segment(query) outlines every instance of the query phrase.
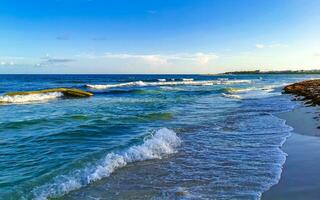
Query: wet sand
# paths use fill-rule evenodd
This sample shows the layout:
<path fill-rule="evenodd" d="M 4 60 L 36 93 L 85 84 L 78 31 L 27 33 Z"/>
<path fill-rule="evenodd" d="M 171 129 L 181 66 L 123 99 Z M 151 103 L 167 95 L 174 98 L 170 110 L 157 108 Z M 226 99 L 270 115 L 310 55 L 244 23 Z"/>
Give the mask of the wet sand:
<path fill-rule="evenodd" d="M 316 200 L 320 199 L 320 128 L 316 128 L 320 126 L 319 119 L 314 117 L 319 116 L 320 107 L 304 107 L 302 108 L 298 108 L 291 112 L 278 114 L 278 117 L 285 119 L 288 125 L 294 128 L 292 135 L 287 140 L 282 149 L 288 154 L 286 162 L 284 165 L 281 178 L 278 184 L 273 186 L 271 189 L 263 194 L 262 200 Z"/>

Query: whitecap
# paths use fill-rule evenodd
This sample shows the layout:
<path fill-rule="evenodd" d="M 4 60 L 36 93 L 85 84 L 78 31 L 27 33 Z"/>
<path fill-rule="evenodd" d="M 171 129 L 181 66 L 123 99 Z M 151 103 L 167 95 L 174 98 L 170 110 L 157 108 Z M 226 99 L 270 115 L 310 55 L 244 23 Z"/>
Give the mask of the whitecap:
<path fill-rule="evenodd" d="M 89 84 L 85 86 L 94 89 L 107 89 L 117 87 L 140 86 L 138 87 L 153 86 L 174 86 L 181 85 L 200 86 L 206 86 L 222 84 L 227 84 L 225 85 L 231 84 L 250 83 L 251 83 L 251 80 L 212 80 L 200 81 L 196 81 L 189 79 L 188 80 L 178 81 L 155 82 L 146 82 L 140 81 L 124 83 L 115 84 L 93 85 Z"/>
<path fill-rule="evenodd" d="M 136 82 L 131 82 L 115 84 L 106 84 L 94 85 L 88 84 L 85 86 L 93 89 L 105 89 L 117 87 L 121 87 L 136 86 L 146 86 L 146 83 L 142 81 L 134 81 Z"/>
<path fill-rule="evenodd" d="M 236 93 L 241 93 L 250 91 L 257 90 L 257 88 L 253 87 L 249 87 L 251 88 L 223 88 L 223 92 L 224 91 L 231 94 Z"/>
<path fill-rule="evenodd" d="M 226 98 L 237 99 L 242 99 L 241 96 L 232 94 L 228 94 L 222 93 L 222 96 Z"/>
<path fill-rule="evenodd" d="M 159 87 L 163 90 L 168 91 L 183 91 L 186 90 L 180 87 L 165 86 L 163 86 Z"/>
<path fill-rule="evenodd" d="M 183 78 L 180 80 L 185 81 L 193 81 L 195 79 L 191 78 Z"/>
<path fill-rule="evenodd" d="M 20 95 L 16 95 L 10 96 L 8 95 L 0 96 L 0 103 L 11 103 L 20 104 L 32 102 L 41 102 L 50 100 L 58 98 L 63 96 L 64 95 L 60 92 L 49 92 L 51 93 L 34 94 Z"/>

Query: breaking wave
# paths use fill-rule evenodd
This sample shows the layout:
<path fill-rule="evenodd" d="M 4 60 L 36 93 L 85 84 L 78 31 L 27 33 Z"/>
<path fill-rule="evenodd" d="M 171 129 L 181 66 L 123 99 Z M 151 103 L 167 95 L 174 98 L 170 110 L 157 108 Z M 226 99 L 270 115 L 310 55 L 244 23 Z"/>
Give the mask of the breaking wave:
<path fill-rule="evenodd" d="M 238 93 L 250 91 L 255 90 L 257 89 L 253 87 L 249 88 L 223 88 L 222 91 L 226 93 Z"/>
<path fill-rule="evenodd" d="M 227 98 L 236 99 L 242 99 L 241 96 L 232 94 L 228 94 L 222 93 L 222 96 Z"/>
<path fill-rule="evenodd" d="M 194 81 L 194 79 L 192 78 L 183 78 L 180 80 L 185 81 Z"/>
<path fill-rule="evenodd" d="M 227 98 L 238 99 L 255 99 L 273 96 L 276 96 L 281 95 L 281 91 L 276 91 L 276 88 L 282 87 L 278 85 L 270 85 L 268 86 L 260 87 L 240 88 L 223 88 L 222 91 L 222 96 Z"/>
<path fill-rule="evenodd" d="M 123 83 L 113 84 L 99 84 L 95 85 L 87 84 L 86 87 L 94 89 L 105 89 L 119 87 L 124 87 L 135 86 L 139 87 L 152 86 L 171 86 L 182 85 L 201 86 L 205 86 L 223 84 L 230 84 L 247 83 L 251 83 L 251 80 L 217 80 L 199 81 L 195 81 L 192 79 L 184 79 L 181 81 L 167 81 L 151 82 L 147 82 L 139 81 Z"/>
<path fill-rule="evenodd" d="M 34 102 L 41 102 L 50 100 L 58 98 L 63 96 L 64 95 L 60 92 L 53 92 L 49 93 L 37 94 L 17 95 L 11 96 L 8 95 L 0 96 L 0 103 L 11 103 L 20 104 Z"/>
<path fill-rule="evenodd" d="M 141 94 L 148 93 L 148 91 L 140 89 L 114 89 L 110 90 L 95 91 L 92 93 L 97 94 L 104 94 L 108 95 L 121 94 Z"/>
<path fill-rule="evenodd" d="M 160 159 L 169 154 L 175 153 L 177 151 L 177 147 L 180 146 L 181 142 L 180 138 L 177 136 L 175 132 L 166 128 L 162 128 L 157 131 L 149 138 L 145 139 L 143 144 L 139 145 L 133 146 L 123 152 L 119 153 L 109 153 L 102 159 L 98 162 L 94 164 L 79 170 L 76 170 L 66 175 L 61 175 L 54 178 L 52 182 L 36 188 L 32 191 L 33 199 L 42 200 L 61 196 L 73 190 L 78 189 L 93 182 L 109 176 L 117 169 L 125 166 L 129 163 L 146 160 L 153 159 Z"/>
<path fill-rule="evenodd" d="M 133 82 L 129 82 L 125 83 L 114 84 L 98 85 L 93 85 L 87 84 L 86 87 L 94 89 L 105 89 L 117 87 L 121 87 L 138 86 L 146 86 L 145 82 L 141 81 L 137 81 Z"/>

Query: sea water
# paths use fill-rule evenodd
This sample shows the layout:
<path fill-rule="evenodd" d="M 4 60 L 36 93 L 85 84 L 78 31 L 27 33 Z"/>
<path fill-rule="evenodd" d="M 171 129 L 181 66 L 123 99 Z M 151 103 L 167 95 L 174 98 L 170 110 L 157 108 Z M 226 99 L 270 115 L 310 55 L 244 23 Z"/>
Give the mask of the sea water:
<path fill-rule="evenodd" d="M 0 75 L 0 199 L 200 199 L 259 199 L 262 193 L 278 182 L 287 155 L 280 149 L 292 129 L 273 114 L 292 109 L 298 104 L 290 100 L 290 96 L 281 94 L 281 87 L 293 82 L 320 77 L 315 75 L 231 75 L 213 76 L 191 75 Z M 19 95 L 11 97 L 3 94 L 10 91 L 29 91 L 67 86 L 92 92 L 95 96 L 88 98 L 65 98 L 62 93 L 50 93 L 39 95 Z"/>

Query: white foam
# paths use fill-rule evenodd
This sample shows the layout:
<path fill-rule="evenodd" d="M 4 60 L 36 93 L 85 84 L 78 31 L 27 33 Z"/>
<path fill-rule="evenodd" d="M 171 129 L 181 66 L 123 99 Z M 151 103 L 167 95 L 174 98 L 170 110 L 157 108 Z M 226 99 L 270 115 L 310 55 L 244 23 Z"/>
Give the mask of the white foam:
<path fill-rule="evenodd" d="M 193 81 L 195 79 L 191 78 L 182 78 L 182 81 Z"/>
<path fill-rule="evenodd" d="M 184 91 L 186 90 L 180 87 L 165 86 L 164 86 L 159 87 L 163 90 L 168 91 Z"/>
<path fill-rule="evenodd" d="M 181 142 L 180 138 L 176 134 L 175 132 L 166 128 L 163 128 L 155 132 L 155 134 L 148 138 L 146 138 L 142 144 L 130 147 L 129 149 L 121 153 L 111 153 L 107 154 L 104 158 L 95 164 L 87 167 L 83 169 L 77 170 L 67 175 L 56 176 L 52 182 L 45 185 L 39 187 L 33 190 L 34 198 L 32 199 L 42 200 L 63 195 L 73 190 L 78 189 L 84 186 L 93 182 L 109 176 L 117 169 L 125 166 L 129 163 L 146 160 L 153 159 L 161 159 L 166 155 L 174 153 L 177 151 L 177 147 L 180 146 Z"/>
<path fill-rule="evenodd" d="M 159 82 L 165 82 L 167 80 L 165 79 L 158 79 Z"/>
<path fill-rule="evenodd" d="M 10 96 L 8 95 L 0 96 L 0 103 L 14 103 L 19 104 L 33 102 L 41 102 L 50 100 L 58 98 L 64 95 L 60 92 L 51 92 L 49 93 L 36 94 L 18 95 Z"/>
<path fill-rule="evenodd" d="M 252 80 L 224 80 L 226 81 L 222 81 L 221 80 L 222 84 L 227 84 L 225 85 L 229 84 L 233 84 L 246 83 L 252 83 Z"/>
<path fill-rule="evenodd" d="M 186 79 L 182 81 L 176 81 L 156 82 L 146 82 L 140 81 L 124 83 L 115 84 L 95 85 L 87 85 L 85 86 L 94 89 L 105 89 L 117 87 L 140 86 L 140 87 L 151 86 L 171 86 L 182 85 L 201 86 L 205 86 L 221 84 L 232 84 L 247 83 L 251 83 L 251 80 L 215 80 L 199 81 L 195 81 L 190 79 Z"/>
<path fill-rule="evenodd" d="M 251 91 L 258 89 L 253 87 L 251 88 L 247 88 L 239 89 L 233 92 L 238 93 L 239 93 Z"/>
<path fill-rule="evenodd" d="M 230 94 L 237 93 L 241 93 L 250 91 L 257 90 L 257 88 L 253 87 L 249 87 L 251 88 L 224 88 L 224 90 L 228 93 L 232 93 Z"/>
<path fill-rule="evenodd" d="M 281 92 L 276 92 L 275 89 L 278 86 L 268 86 L 260 88 L 251 87 L 253 88 L 239 89 L 232 89 L 234 88 L 227 89 L 227 94 L 223 94 L 221 95 L 227 98 L 244 99 L 257 99 L 264 98 L 268 97 L 281 95 Z"/>
<path fill-rule="evenodd" d="M 222 96 L 227 98 L 236 99 L 242 99 L 241 96 L 232 94 L 228 94 L 222 93 Z"/>
<path fill-rule="evenodd" d="M 98 85 L 89 85 L 91 84 L 86 85 L 87 87 L 95 89 L 105 89 L 117 87 L 121 87 L 136 86 L 146 86 L 146 84 L 142 81 L 136 81 L 134 82 L 130 82 L 124 83 L 114 84 Z"/>

